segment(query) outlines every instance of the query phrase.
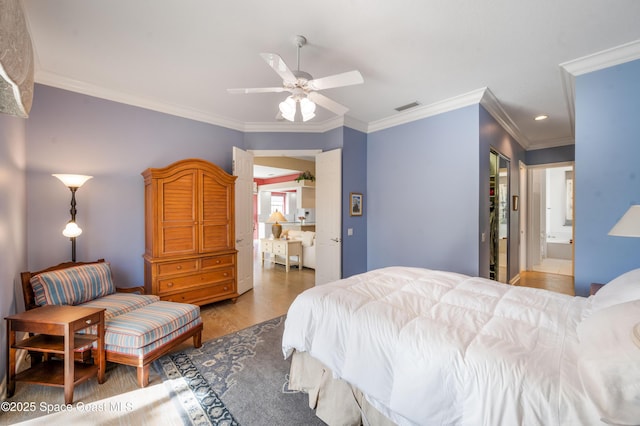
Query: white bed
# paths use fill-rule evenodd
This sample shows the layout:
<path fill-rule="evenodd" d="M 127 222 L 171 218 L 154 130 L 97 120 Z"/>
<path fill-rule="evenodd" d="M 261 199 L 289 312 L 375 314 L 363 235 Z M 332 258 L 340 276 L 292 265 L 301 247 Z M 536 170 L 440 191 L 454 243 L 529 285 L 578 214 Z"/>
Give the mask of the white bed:
<path fill-rule="evenodd" d="M 296 352 L 308 355 L 328 368 L 334 376 L 362 392 L 366 401 L 395 423 L 405 425 L 565 425 L 640 424 L 640 349 L 632 340 L 632 327 L 640 321 L 640 270 L 630 272 L 609 283 L 595 296 L 587 298 L 568 296 L 544 290 L 510 286 L 485 279 L 447 272 L 405 267 L 390 267 L 369 272 L 307 290 L 294 301 L 288 312 L 282 344 L 285 358 Z"/>

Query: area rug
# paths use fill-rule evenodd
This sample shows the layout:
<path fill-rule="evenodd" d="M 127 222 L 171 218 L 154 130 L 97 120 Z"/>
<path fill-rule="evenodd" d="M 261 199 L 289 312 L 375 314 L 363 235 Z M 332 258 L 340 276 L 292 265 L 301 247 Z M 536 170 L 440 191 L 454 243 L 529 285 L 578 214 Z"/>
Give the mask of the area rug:
<path fill-rule="evenodd" d="M 165 356 L 157 361 L 155 366 L 175 396 L 173 400 L 186 415 L 187 422 L 196 425 L 240 425 L 244 426 L 261 425 L 323 425 L 308 405 L 308 398 L 306 394 L 287 389 L 290 360 L 284 360 L 281 348 L 285 317 L 279 317 L 234 333 L 206 342 L 200 347 Z"/>

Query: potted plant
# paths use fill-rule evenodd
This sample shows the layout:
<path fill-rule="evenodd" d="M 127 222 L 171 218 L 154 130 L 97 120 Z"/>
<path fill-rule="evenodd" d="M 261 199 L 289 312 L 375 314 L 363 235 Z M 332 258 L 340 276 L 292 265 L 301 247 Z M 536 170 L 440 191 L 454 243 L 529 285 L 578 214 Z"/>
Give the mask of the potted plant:
<path fill-rule="evenodd" d="M 303 173 L 300 174 L 295 180 L 296 182 L 300 182 L 302 180 L 306 180 L 315 181 L 315 178 L 311 172 L 307 170 Z"/>

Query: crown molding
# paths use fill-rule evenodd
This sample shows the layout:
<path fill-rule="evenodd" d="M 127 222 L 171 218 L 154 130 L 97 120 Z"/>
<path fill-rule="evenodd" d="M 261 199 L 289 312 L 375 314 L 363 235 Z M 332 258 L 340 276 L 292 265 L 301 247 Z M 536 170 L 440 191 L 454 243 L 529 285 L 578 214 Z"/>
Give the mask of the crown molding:
<path fill-rule="evenodd" d="M 607 68 L 638 59 L 640 59 L 640 40 L 636 40 L 625 44 L 601 51 L 573 60 L 559 64 L 561 68 L 573 76 L 577 76 Z"/>
<path fill-rule="evenodd" d="M 211 124 L 239 131 L 243 131 L 245 124 L 242 122 L 211 114 L 211 113 L 179 105 L 171 105 L 157 100 L 135 96 L 125 93 L 106 89 L 87 83 L 61 76 L 57 74 L 42 70 L 38 70 L 35 79 L 37 83 L 70 91 L 103 99 L 138 107 Z"/>
<path fill-rule="evenodd" d="M 485 88 L 482 98 L 479 102 L 500 125 L 520 144 L 523 149 L 527 150 L 531 145 L 530 141 L 522 134 L 519 128 L 507 113 L 489 88 Z"/>
<path fill-rule="evenodd" d="M 233 120 L 203 111 L 178 105 L 171 105 L 152 99 L 134 96 L 126 93 L 109 90 L 100 87 L 45 71 L 40 69 L 35 77 L 37 83 L 103 99 L 138 107 L 197 121 L 211 124 L 243 132 L 286 132 L 309 133 L 322 133 L 340 127 L 344 125 L 363 132 L 367 132 L 367 125 L 353 118 L 340 116 L 321 122 L 311 122 L 303 123 L 283 121 L 274 123 L 268 122 L 244 122 Z"/>
<path fill-rule="evenodd" d="M 471 105 L 479 103 L 486 89 L 482 88 L 464 94 L 428 105 L 416 107 L 390 117 L 374 121 L 369 123 L 367 131 L 369 133 L 404 124 L 421 119 L 433 116 Z"/>
<path fill-rule="evenodd" d="M 242 130 L 249 133 L 254 132 L 285 132 L 308 133 L 322 133 L 340 127 L 344 125 L 344 117 L 340 116 L 321 122 L 291 122 L 284 120 L 275 123 L 267 122 L 253 122 L 245 123 Z"/>
<path fill-rule="evenodd" d="M 572 134 L 574 134 L 575 124 L 575 77 L 585 74 L 635 60 L 640 59 L 640 40 L 636 40 L 622 45 L 569 61 L 560 64 L 562 84 L 569 115 Z"/>
<path fill-rule="evenodd" d="M 513 121 L 504 110 L 497 99 L 489 89 L 485 87 L 441 101 L 428 105 L 417 107 L 390 117 L 375 121 L 368 124 L 348 116 L 338 116 L 322 122 L 311 122 L 301 123 L 284 121 L 278 122 L 253 122 L 245 123 L 236 120 L 232 120 L 203 111 L 178 105 L 168 105 L 157 100 L 135 96 L 125 93 L 110 90 L 45 71 L 39 70 L 36 75 L 36 82 L 42 84 L 82 94 L 164 113 L 171 115 L 211 124 L 243 132 L 277 132 L 322 133 L 344 126 L 366 133 L 374 132 L 458 109 L 464 107 L 481 103 L 493 117 L 526 149 L 530 145 Z"/>
<path fill-rule="evenodd" d="M 549 140 L 531 141 L 529 147 L 526 149 L 529 151 L 550 148 L 558 147 L 563 146 L 572 145 L 576 142 L 573 137 L 566 137 L 564 138 L 560 138 Z"/>
<path fill-rule="evenodd" d="M 357 130 L 363 133 L 368 133 L 369 129 L 368 128 L 368 124 L 362 121 L 361 121 L 349 116 L 345 116 L 344 119 L 343 125 L 346 127 L 353 128 L 351 129 Z"/>

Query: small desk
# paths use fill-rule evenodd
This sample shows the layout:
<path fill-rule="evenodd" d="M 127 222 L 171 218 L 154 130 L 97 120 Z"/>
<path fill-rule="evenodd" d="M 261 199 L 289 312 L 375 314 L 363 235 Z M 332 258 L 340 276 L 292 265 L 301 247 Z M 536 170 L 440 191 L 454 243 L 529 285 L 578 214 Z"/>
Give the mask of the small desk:
<path fill-rule="evenodd" d="M 265 260 L 270 261 L 276 264 L 284 264 L 287 272 L 289 272 L 291 264 L 291 256 L 296 256 L 298 260 L 293 265 L 297 265 L 299 270 L 302 270 L 303 258 L 302 242 L 298 240 L 281 240 L 261 239 L 260 245 L 261 251 L 262 267 L 264 264 Z M 269 258 L 265 258 L 265 254 L 269 254 Z"/>
<path fill-rule="evenodd" d="M 95 308 L 61 305 L 51 305 L 41 307 L 7 317 L 7 345 L 9 350 L 7 380 L 7 393 L 9 397 L 14 394 L 16 381 L 23 381 L 45 385 L 63 387 L 65 404 L 72 404 L 73 398 L 74 386 L 96 375 L 100 384 L 104 383 L 106 362 L 104 343 L 104 308 Z M 20 349 L 47 354 L 44 362 L 37 362 L 28 369 L 16 374 L 16 352 Z M 97 341 L 94 364 L 74 363 L 74 350 L 91 346 Z M 35 335 L 19 342 L 16 342 L 16 332 L 27 332 Z M 97 325 L 97 334 L 75 334 L 79 331 Z M 51 360 L 49 354 L 63 355 L 63 361 Z"/>

